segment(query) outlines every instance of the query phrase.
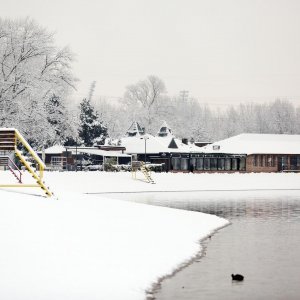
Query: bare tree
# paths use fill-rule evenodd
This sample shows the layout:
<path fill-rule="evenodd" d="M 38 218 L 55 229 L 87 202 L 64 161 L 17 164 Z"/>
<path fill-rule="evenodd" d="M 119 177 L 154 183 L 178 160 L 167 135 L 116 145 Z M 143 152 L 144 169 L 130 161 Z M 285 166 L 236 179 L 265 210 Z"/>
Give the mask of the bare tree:
<path fill-rule="evenodd" d="M 94 93 L 96 85 L 96 81 L 93 81 L 91 84 L 89 91 L 89 94 L 87 99 L 88 101 L 92 101 L 92 100 Z"/>
<path fill-rule="evenodd" d="M 125 102 L 132 113 L 133 119 L 138 119 L 139 116 L 146 119 L 146 125 L 148 132 L 151 132 L 153 120 L 157 111 L 157 107 L 159 106 L 162 99 L 162 95 L 166 92 L 166 88 L 164 83 L 161 79 L 156 76 L 151 75 L 147 77 L 147 79 L 138 82 L 138 83 L 128 86 L 126 91 L 124 97 Z"/>

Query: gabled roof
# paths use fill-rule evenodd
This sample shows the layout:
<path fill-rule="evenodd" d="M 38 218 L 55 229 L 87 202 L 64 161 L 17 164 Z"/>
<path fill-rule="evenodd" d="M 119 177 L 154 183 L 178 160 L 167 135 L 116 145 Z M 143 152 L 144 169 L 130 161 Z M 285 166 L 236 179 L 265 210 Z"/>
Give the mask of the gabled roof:
<path fill-rule="evenodd" d="M 126 136 L 121 139 L 121 146 L 124 146 L 126 149 L 126 153 L 136 154 L 140 154 L 145 153 L 145 142 L 146 144 L 146 152 L 152 154 L 157 153 L 175 153 L 173 152 L 182 153 L 197 152 L 201 152 L 201 148 L 198 147 L 193 144 L 188 144 L 183 143 L 180 139 L 176 139 L 172 133 L 172 131 L 166 122 L 164 121 L 161 126 L 161 127 L 156 136 L 145 134 L 143 129 L 142 129 L 137 122 L 133 122 L 126 134 Z"/>
<path fill-rule="evenodd" d="M 139 122 L 134 121 L 127 131 L 125 135 L 126 137 L 130 137 L 139 136 L 144 134 L 144 130 L 142 128 L 138 123 Z"/>
<path fill-rule="evenodd" d="M 174 138 L 172 138 L 168 146 L 168 148 L 169 148 L 176 149 L 174 148 L 178 149 L 178 147 L 176 143 Z"/>
<path fill-rule="evenodd" d="M 228 138 L 200 148 L 201 151 L 208 153 L 221 153 L 244 154 L 300 154 L 300 135 L 271 134 L 241 134 L 236 136 Z"/>
<path fill-rule="evenodd" d="M 172 133 L 172 130 L 171 129 L 166 122 L 167 121 L 164 121 L 159 130 L 160 131 L 158 131 L 156 136 L 161 137 L 174 137 Z"/>

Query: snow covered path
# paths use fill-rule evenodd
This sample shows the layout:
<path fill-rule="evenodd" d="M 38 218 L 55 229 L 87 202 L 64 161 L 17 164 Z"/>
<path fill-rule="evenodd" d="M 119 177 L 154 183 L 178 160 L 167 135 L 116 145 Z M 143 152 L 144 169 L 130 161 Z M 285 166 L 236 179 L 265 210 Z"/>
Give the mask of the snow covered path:
<path fill-rule="evenodd" d="M 40 300 L 49 299 L 93 299 L 132 300 L 145 298 L 145 292 L 158 278 L 171 272 L 176 267 L 197 253 L 200 247 L 198 241 L 216 229 L 227 224 L 226 220 L 211 215 L 153 206 L 104 198 L 103 196 L 81 194 L 85 192 L 127 190 L 144 190 L 150 188 L 162 188 L 160 184 L 150 185 L 138 180 L 134 181 L 129 173 L 105 173 L 97 172 L 79 173 L 47 173 L 45 179 L 47 183 L 56 194 L 59 200 L 40 197 L 41 192 L 37 189 L 0 190 L 0 295 L 1 299 L 36 299 Z M 7 182 L 9 178 L 6 172 L 0 172 L 0 180 Z"/>

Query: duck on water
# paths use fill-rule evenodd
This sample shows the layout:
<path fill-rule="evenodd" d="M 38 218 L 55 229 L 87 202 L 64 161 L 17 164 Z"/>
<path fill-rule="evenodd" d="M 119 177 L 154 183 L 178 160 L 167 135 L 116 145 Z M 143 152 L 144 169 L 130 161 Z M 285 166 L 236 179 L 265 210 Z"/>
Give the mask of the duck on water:
<path fill-rule="evenodd" d="M 243 281 L 244 280 L 244 276 L 240 274 L 231 274 L 232 280 L 239 281 Z"/>

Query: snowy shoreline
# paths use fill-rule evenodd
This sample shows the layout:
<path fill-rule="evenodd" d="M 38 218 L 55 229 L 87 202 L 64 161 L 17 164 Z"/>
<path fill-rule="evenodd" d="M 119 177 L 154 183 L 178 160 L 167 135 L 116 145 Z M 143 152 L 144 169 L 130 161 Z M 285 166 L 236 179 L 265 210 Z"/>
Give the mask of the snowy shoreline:
<path fill-rule="evenodd" d="M 2 238 L 0 242 L 0 276 L 2 284 L 0 288 L 0 297 L 7 299 L 90 299 L 145 299 L 147 290 L 161 277 L 172 272 L 178 266 L 199 252 L 200 246 L 198 241 L 218 228 L 227 224 L 226 220 L 210 215 L 142 204 L 106 198 L 102 196 L 84 195 L 83 190 L 89 190 L 88 185 L 92 182 L 98 190 L 97 180 L 106 178 L 105 186 L 114 189 L 116 182 L 128 185 L 127 178 L 133 187 L 137 182 L 132 180 L 130 173 L 122 174 L 97 173 L 46 173 L 45 180 L 58 199 L 41 197 L 41 192 L 37 189 L 26 188 L 11 190 L 0 190 L 0 233 Z M 0 172 L 0 180 L 9 180 L 8 174 Z M 146 188 L 150 185 L 141 182 Z"/>
<path fill-rule="evenodd" d="M 205 241 L 210 238 L 219 231 L 228 226 L 232 223 L 229 222 L 214 230 L 209 234 L 202 238 L 198 241 L 199 245 L 199 251 L 194 255 L 188 259 L 177 266 L 170 274 L 166 274 L 157 279 L 157 281 L 153 283 L 150 289 L 146 291 L 146 300 L 154 300 L 156 299 L 154 295 L 154 294 L 158 292 L 161 287 L 161 283 L 166 279 L 172 278 L 174 276 L 185 268 L 196 262 L 196 261 L 200 259 L 205 255 L 204 250 L 205 252 L 204 243 Z"/>
<path fill-rule="evenodd" d="M 198 241 L 230 223 L 226 220 L 212 215 L 118 200 L 118 197 L 137 202 L 142 198 L 146 202 L 148 197 L 162 198 L 167 196 L 167 200 L 197 197 L 208 200 L 212 197 L 224 197 L 224 193 L 211 192 L 191 193 L 178 192 L 186 190 L 237 188 L 260 189 L 294 189 L 294 193 L 300 194 L 299 174 L 152 174 L 157 184 L 153 185 L 145 183 L 139 173 L 137 180 L 133 180 L 130 173 L 81 172 L 65 173 L 45 173 L 45 180 L 58 199 L 41 197 L 41 191 L 27 188 L 11 190 L 0 189 L 0 233 L 2 237 L 0 244 L 0 277 L 2 284 L 0 288 L 0 297 L 7 299 L 90 299 L 144 299 L 155 282 L 190 262 L 192 258 L 198 255 L 202 248 Z M 237 199 L 247 192 L 228 192 L 229 195 Z M 7 172 L 0 172 L 0 180 L 8 182 Z M 143 194 L 121 194 L 121 192 L 147 192 Z M 88 193 L 106 192 L 106 195 L 85 195 Z M 159 191 L 175 191 L 171 193 L 160 193 Z M 120 194 L 109 194 L 109 192 L 120 192 Z M 281 192 L 275 190 L 270 194 Z"/>

